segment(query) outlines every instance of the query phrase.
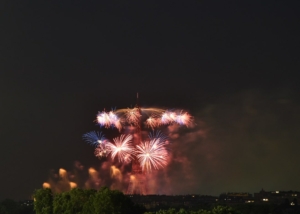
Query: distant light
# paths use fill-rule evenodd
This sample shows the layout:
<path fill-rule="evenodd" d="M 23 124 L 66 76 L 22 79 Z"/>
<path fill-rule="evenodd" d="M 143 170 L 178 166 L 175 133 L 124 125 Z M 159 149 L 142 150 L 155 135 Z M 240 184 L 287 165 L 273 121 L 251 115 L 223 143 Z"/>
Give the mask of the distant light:
<path fill-rule="evenodd" d="M 290 205 L 293 206 L 296 204 L 293 202 L 291 202 Z"/>
<path fill-rule="evenodd" d="M 276 194 L 280 193 L 278 192 L 280 191 L 276 191 Z"/>
<path fill-rule="evenodd" d="M 48 183 L 44 182 L 43 184 L 43 188 L 51 188 L 51 185 Z"/>
<path fill-rule="evenodd" d="M 77 184 L 73 182 L 69 182 L 69 184 L 71 188 L 72 189 L 77 187 Z"/>
<path fill-rule="evenodd" d="M 268 201 L 268 198 L 263 198 L 263 201 Z"/>

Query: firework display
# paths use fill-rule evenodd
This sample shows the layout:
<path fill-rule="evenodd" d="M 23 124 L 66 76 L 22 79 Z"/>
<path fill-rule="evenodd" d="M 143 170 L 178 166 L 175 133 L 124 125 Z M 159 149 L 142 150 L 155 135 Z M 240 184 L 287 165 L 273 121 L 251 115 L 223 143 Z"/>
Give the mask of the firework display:
<path fill-rule="evenodd" d="M 100 126 L 102 128 L 117 128 L 120 132 L 124 131 L 129 127 L 137 127 L 136 132 L 140 132 L 143 127 L 149 128 L 153 131 L 149 135 L 148 139 L 138 139 L 139 142 L 133 144 L 133 135 L 131 134 L 125 135 L 123 134 L 119 137 L 114 138 L 112 142 L 104 137 L 103 133 L 94 131 L 83 134 L 83 139 L 88 143 L 96 147 L 95 150 L 95 156 L 100 157 L 105 157 L 110 155 L 112 159 L 117 158 L 118 162 L 127 163 L 133 161 L 136 157 L 143 171 L 150 171 L 153 169 L 157 169 L 162 168 L 167 165 L 168 150 L 167 147 L 167 137 L 160 132 L 155 132 L 155 129 L 173 124 L 183 125 L 188 127 L 192 124 L 193 118 L 189 113 L 181 110 L 167 110 L 156 108 L 141 108 L 137 106 L 133 108 L 121 109 L 107 112 L 103 111 L 98 113 L 96 121 Z"/>

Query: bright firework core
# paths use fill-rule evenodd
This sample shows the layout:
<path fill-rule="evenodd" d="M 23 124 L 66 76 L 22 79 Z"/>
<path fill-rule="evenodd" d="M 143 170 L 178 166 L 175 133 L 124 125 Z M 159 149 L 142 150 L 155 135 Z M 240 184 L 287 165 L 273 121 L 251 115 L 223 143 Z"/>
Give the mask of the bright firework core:
<path fill-rule="evenodd" d="M 130 109 L 121 109 L 107 112 L 103 111 L 98 113 L 96 120 L 102 129 L 115 128 L 119 130 L 120 136 L 112 139 L 112 141 L 105 138 L 103 133 L 94 131 L 84 134 L 83 139 L 88 143 L 95 146 L 95 156 L 100 158 L 105 157 L 109 157 L 113 160 L 117 159 L 117 161 L 123 164 L 131 164 L 132 168 L 131 173 L 131 180 L 128 189 L 127 194 L 146 194 L 145 179 L 146 174 L 152 171 L 164 168 L 168 163 L 168 158 L 169 152 L 168 148 L 169 143 L 167 135 L 162 132 L 162 128 L 174 124 L 182 125 L 188 127 L 192 126 L 193 118 L 189 113 L 181 110 L 167 110 L 156 108 L 142 108 L 138 106 Z M 149 131 L 148 137 L 145 139 L 142 138 L 142 130 L 144 129 Z M 129 129 L 134 131 L 129 132 Z"/>

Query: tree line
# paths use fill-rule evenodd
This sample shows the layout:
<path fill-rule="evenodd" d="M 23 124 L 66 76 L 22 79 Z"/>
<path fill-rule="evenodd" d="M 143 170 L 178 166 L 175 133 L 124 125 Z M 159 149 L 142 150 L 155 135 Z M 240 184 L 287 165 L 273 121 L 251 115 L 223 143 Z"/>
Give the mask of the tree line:
<path fill-rule="evenodd" d="M 152 212 L 147 211 L 144 207 L 133 203 L 129 197 L 117 190 L 111 190 L 106 187 L 104 187 L 97 191 L 92 189 L 86 190 L 75 188 L 67 192 L 57 194 L 53 194 L 50 189 L 39 189 L 34 192 L 34 209 L 37 214 L 241 214 L 240 212 L 231 207 L 223 206 L 218 206 L 208 210 L 189 211 L 182 208 L 178 209 L 173 208 Z"/>
<path fill-rule="evenodd" d="M 231 207 L 218 205 L 218 206 L 213 207 L 211 210 L 207 210 L 201 209 L 196 211 L 190 210 L 191 211 L 182 208 L 178 210 L 171 208 L 167 210 L 161 210 L 154 212 L 146 212 L 143 214 L 242 214 L 240 211 L 235 209 Z"/>
<path fill-rule="evenodd" d="M 29 205 L 19 202 L 15 201 L 11 199 L 5 199 L 1 201 L 0 202 L 0 214 L 34 214 L 33 206 Z"/>
<path fill-rule="evenodd" d="M 104 187 L 97 191 L 92 189 L 86 190 L 75 188 L 67 192 L 57 194 L 53 194 L 50 189 L 39 189 L 34 192 L 34 209 L 37 214 L 91 214 L 95 213 L 100 214 L 120 214 L 124 213 L 133 214 L 142 214 L 145 212 L 145 208 L 135 204 L 126 196 L 121 192 L 117 190 L 111 190 L 106 187 Z"/>
<path fill-rule="evenodd" d="M 199 207 L 192 209 L 188 207 L 161 207 L 156 210 L 151 211 L 140 205 L 134 204 L 132 200 L 121 192 L 117 190 L 111 190 L 106 187 L 104 187 L 97 191 L 92 189 L 86 190 L 75 188 L 69 191 L 55 194 L 49 189 L 38 189 L 34 191 L 34 201 L 33 206 L 27 206 L 9 199 L 0 201 L 0 214 L 83 214 L 300 214 L 299 206 L 290 206 L 288 202 L 279 205 L 273 204 L 233 204 L 231 205 L 218 203 L 208 204 L 199 204 Z"/>

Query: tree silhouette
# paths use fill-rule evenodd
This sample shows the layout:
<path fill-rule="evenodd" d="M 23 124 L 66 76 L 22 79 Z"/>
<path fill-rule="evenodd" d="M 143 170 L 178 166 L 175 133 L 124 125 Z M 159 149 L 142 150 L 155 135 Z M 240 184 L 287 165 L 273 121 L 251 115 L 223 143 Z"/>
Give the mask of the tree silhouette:
<path fill-rule="evenodd" d="M 102 187 L 99 191 L 93 190 L 84 190 L 76 188 L 71 190 L 67 192 L 60 193 L 53 195 L 50 189 L 40 189 L 35 191 L 34 196 L 35 200 L 34 203 L 34 207 L 37 214 L 77 214 L 89 214 L 93 213 L 98 214 L 121 214 L 125 213 L 136 214 L 142 214 L 146 210 L 142 207 L 136 205 L 126 196 L 121 192 L 117 190 L 111 190 L 106 187 Z"/>
<path fill-rule="evenodd" d="M 51 189 L 47 188 L 45 189 L 41 189 L 35 190 L 34 195 L 34 209 L 36 213 L 37 214 L 52 214 L 53 212 L 53 195 L 51 191 Z"/>

